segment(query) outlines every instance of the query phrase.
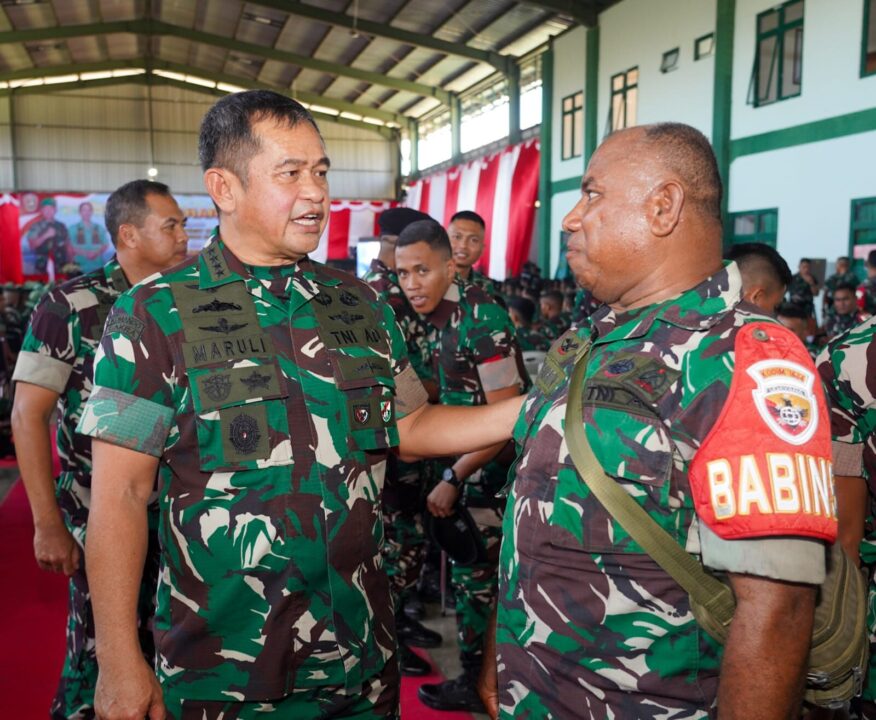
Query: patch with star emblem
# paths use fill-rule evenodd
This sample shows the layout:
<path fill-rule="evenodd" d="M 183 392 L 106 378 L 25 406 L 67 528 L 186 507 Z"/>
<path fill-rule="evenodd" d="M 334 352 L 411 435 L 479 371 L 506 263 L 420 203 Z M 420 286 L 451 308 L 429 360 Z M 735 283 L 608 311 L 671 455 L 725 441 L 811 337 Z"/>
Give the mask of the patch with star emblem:
<path fill-rule="evenodd" d="M 195 411 L 200 414 L 256 399 L 267 400 L 285 396 L 281 385 L 279 371 L 275 361 L 264 365 L 255 366 L 251 365 L 231 368 L 190 368 L 188 373 L 192 381 L 193 402 Z"/>

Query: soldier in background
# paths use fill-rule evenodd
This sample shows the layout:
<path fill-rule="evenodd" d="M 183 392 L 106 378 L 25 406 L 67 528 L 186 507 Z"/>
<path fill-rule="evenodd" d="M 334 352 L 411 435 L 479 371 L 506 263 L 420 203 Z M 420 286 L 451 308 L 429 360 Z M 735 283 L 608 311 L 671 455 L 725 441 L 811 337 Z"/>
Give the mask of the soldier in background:
<path fill-rule="evenodd" d="M 833 290 L 833 312 L 828 315 L 825 325 L 825 331 L 828 341 L 833 339 L 865 320 L 868 316 L 857 309 L 856 302 L 856 285 L 849 283 L 838 283 Z"/>
<path fill-rule="evenodd" d="M 774 248 L 762 243 L 740 243 L 733 245 L 725 255 L 726 259 L 736 262 L 742 279 L 743 298 L 767 314 L 773 316 L 792 280 L 792 275 L 786 261 Z"/>
<path fill-rule="evenodd" d="M 134 284 L 186 257 L 187 240 L 182 213 L 166 185 L 138 179 L 119 188 L 108 198 L 106 215 L 117 254 L 106 266 L 60 285 L 44 297 L 34 312 L 15 370 L 16 391 L 13 418 L 14 431 L 22 448 L 17 458 L 34 520 L 34 552 L 38 564 L 45 571 L 62 573 L 70 578 L 65 664 L 51 710 L 52 718 L 94 718 L 94 690 L 98 673 L 91 602 L 83 554 L 91 504 L 92 440 L 74 431 L 92 390 L 94 355 L 109 311 L 118 296 Z M 154 654 L 150 623 L 153 612 L 157 567 L 157 509 L 153 505 L 150 516 L 150 544 L 138 601 L 138 634 L 143 657 L 152 663 Z M 61 411 L 56 436 L 62 474 L 53 479 L 50 422 L 56 407 Z"/>
<path fill-rule="evenodd" d="M 849 555 L 866 570 L 871 598 L 876 590 L 876 491 L 876 390 L 872 382 L 876 360 L 876 316 L 832 340 L 818 357 L 817 366 L 829 400 L 836 497 L 839 516 L 839 540 Z M 853 710 L 861 720 L 876 720 L 876 665 L 873 660 L 876 649 L 876 614 L 871 604 L 868 620 L 870 636 L 870 662 L 862 696 L 853 702 Z"/>
<path fill-rule="evenodd" d="M 833 294 L 838 284 L 850 284 L 856 288 L 860 284 L 860 280 L 851 267 L 850 257 L 846 256 L 840 256 L 836 261 L 835 272 L 825 280 L 824 287 L 824 292 L 822 300 L 822 307 L 823 317 L 825 320 L 833 311 Z"/>
<path fill-rule="evenodd" d="M 619 131 L 609 136 L 592 156 L 582 183 L 582 198 L 562 223 L 569 234 L 568 260 L 578 282 L 605 303 L 582 328 L 574 328 L 554 343 L 514 430 L 520 451 L 503 527 L 497 636 L 498 696 L 483 692 L 492 712 L 507 718 L 705 717 L 720 712 L 721 716 L 791 718 L 799 711 L 817 587 L 825 578 L 825 545 L 837 536 L 832 504 L 809 513 L 800 502 L 780 508 L 745 495 L 746 483 L 738 480 L 742 457 L 758 464 L 758 476 L 768 478 L 768 458 L 790 466 L 796 453 L 830 464 L 828 424 L 814 419 L 826 412 L 812 362 L 800 342 L 776 321 L 740 303 L 742 284 L 736 265 L 721 263 L 721 182 L 714 154 L 702 133 L 686 125 L 667 123 Z M 571 372 L 579 361 L 585 364 L 581 426 L 600 470 L 705 566 L 728 575 L 737 603 L 731 634 L 723 650 L 696 625 L 687 593 L 637 544 L 594 496 L 569 455 L 566 416 Z M 796 396 L 800 404 L 787 423 L 768 404 L 792 377 L 809 378 Z M 494 685 L 495 675 L 484 672 L 484 690 Z"/>
<path fill-rule="evenodd" d="M 453 253 L 453 261 L 457 272 L 464 284 L 474 284 L 495 299 L 500 300 L 501 296 L 496 282 L 484 274 L 474 269 L 474 265 L 480 260 L 485 248 L 486 227 L 484 219 L 474 211 L 464 210 L 458 212 L 453 215 L 447 229 Z"/>
<path fill-rule="evenodd" d="M 104 717 L 236 718 L 397 718 L 399 689 L 392 602 L 381 558 L 380 499 L 387 455 L 395 447 L 407 458 L 473 451 L 507 439 L 520 400 L 481 408 L 428 407 L 426 393 L 410 364 L 392 309 L 355 277 L 310 260 L 329 217 L 329 158 L 312 116 L 298 102 L 277 93 L 257 89 L 224 96 L 207 112 L 201 126 L 199 150 L 206 188 L 219 211 L 219 232 L 199 254 L 120 297 L 108 318 L 95 363 L 95 385 L 77 429 L 95 439 L 93 501 L 86 549 L 100 660 L 96 705 Z M 155 621 L 158 679 L 136 647 L 132 618 L 145 548 L 146 505 L 158 472 L 161 557 Z"/>
<path fill-rule="evenodd" d="M 413 309 L 425 319 L 434 376 L 439 386 L 439 401 L 444 405 L 489 405 L 520 394 L 526 380 L 519 374 L 522 365 L 508 313 L 481 288 L 456 276 L 448 235 L 436 221 L 428 220 L 409 224 L 397 239 L 396 264 L 400 284 Z M 506 481 L 508 464 L 494 459 L 506 442 L 479 452 L 453 457 L 427 498 L 428 511 L 438 517 L 449 517 L 460 496 L 477 524 L 485 549 L 485 558 L 465 567 L 455 562 L 450 572 L 456 601 L 457 635 L 463 672 L 459 677 L 442 683 L 422 685 L 417 694 L 426 705 L 439 710 L 483 710 L 475 686 L 483 661 L 483 640 L 495 598 L 502 501 L 495 497 Z"/>
<path fill-rule="evenodd" d="M 72 255 L 69 259 L 77 264 L 83 273 L 88 273 L 102 266 L 101 259 L 110 243 L 106 229 L 102 226 L 92 221 L 93 215 L 93 204 L 86 200 L 79 205 L 80 221 L 70 226 L 69 235 Z"/>
<path fill-rule="evenodd" d="M 49 256 L 53 258 L 55 266 L 58 270 L 70 259 L 69 252 L 69 237 L 66 225 L 56 220 L 57 204 L 53 197 L 46 197 L 41 200 L 39 207 L 41 218 L 33 224 L 27 232 L 26 239 L 29 247 L 35 254 L 34 267 L 34 273 L 45 273 L 47 269 Z"/>
<path fill-rule="evenodd" d="M 803 308 L 814 325 L 815 312 L 814 299 L 819 291 L 819 280 L 811 273 L 811 259 L 803 258 L 799 261 L 798 272 L 792 276 L 791 281 L 788 286 L 788 295 L 791 302 Z"/>
<path fill-rule="evenodd" d="M 428 472 L 431 463 L 420 461 L 407 463 L 392 455 L 388 460 L 382 504 L 385 538 L 383 555 L 395 606 L 396 629 L 400 647 L 399 664 L 402 675 L 421 676 L 431 672 L 431 665 L 409 649 L 409 645 L 431 648 L 439 646 L 442 641 L 441 635 L 422 625 L 415 609 L 417 600 L 415 589 L 422 570 L 426 551 L 426 539 L 422 516 Z M 405 338 L 410 362 L 426 388 L 434 385 L 426 340 L 426 328 L 421 318 L 410 306 L 399 284 L 395 268 L 395 247 L 399 234 L 412 222 L 431 218 L 424 213 L 408 208 L 400 207 L 387 209 L 378 218 L 380 233 L 380 253 L 373 261 L 364 279 L 392 309 Z"/>

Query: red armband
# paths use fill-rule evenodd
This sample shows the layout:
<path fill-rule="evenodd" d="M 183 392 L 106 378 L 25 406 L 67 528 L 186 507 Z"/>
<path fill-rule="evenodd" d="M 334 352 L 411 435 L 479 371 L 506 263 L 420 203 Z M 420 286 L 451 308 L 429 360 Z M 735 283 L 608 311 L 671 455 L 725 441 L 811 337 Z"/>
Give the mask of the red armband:
<path fill-rule="evenodd" d="M 831 457 L 830 425 L 823 391 L 809 354 L 791 331 L 772 323 L 751 323 L 740 330 L 735 341 L 735 368 L 729 394 L 720 416 L 693 459 L 689 475 L 696 510 L 700 518 L 720 537 L 727 539 L 780 535 L 806 536 L 833 541 L 837 533 L 837 518 Z"/>

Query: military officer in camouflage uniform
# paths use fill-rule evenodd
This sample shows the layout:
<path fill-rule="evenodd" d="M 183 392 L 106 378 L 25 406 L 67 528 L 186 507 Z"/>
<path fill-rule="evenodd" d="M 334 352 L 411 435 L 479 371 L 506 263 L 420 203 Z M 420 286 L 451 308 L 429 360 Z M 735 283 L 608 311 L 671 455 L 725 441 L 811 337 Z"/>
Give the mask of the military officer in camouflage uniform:
<path fill-rule="evenodd" d="M 789 301 L 805 309 L 808 318 L 815 318 L 814 298 L 819 293 L 819 283 L 811 271 L 811 259 L 803 258 L 799 261 L 798 272 L 792 276 L 791 281 L 788 286 Z"/>
<path fill-rule="evenodd" d="M 851 267 L 850 257 L 846 256 L 842 256 L 837 259 L 834 274 L 825 279 L 824 288 L 824 294 L 822 300 L 823 317 L 828 317 L 833 311 L 833 301 L 835 288 L 840 284 L 850 284 L 856 288 L 860 284 L 860 280 Z"/>
<path fill-rule="evenodd" d="M 197 256 L 123 294 L 109 316 L 95 362 L 95 386 L 78 428 L 94 438 L 93 502 L 86 549 L 101 664 L 95 704 L 104 718 L 153 717 L 248 720 L 272 713 L 281 718 L 397 717 L 398 685 L 391 598 L 381 559 L 380 499 L 387 454 L 396 445 L 405 456 L 435 455 L 446 447 L 465 453 L 509 438 L 516 402 L 475 409 L 427 407 L 425 392 L 406 356 L 405 344 L 391 311 L 364 282 L 306 258 L 317 246 L 329 214 L 328 156 L 312 116 L 293 99 L 268 91 L 248 91 L 225 96 L 206 113 L 200 132 L 200 154 L 206 188 L 219 211 L 219 233 Z M 158 472 L 161 558 L 154 629 L 158 654 L 157 679 L 136 648 L 131 620 L 145 547 L 146 503 Z"/>
<path fill-rule="evenodd" d="M 876 666 L 873 661 L 876 650 L 876 604 L 872 601 L 876 593 L 876 480 L 876 389 L 873 385 L 874 368 L 876 364 L 876 316 L 830 342 L 817 359 L 818 370 L 825 387 L 830 405 L 830 423 L 833 446 L 834 470 L 839 518 L 839 539 L 851 557 L 859 558 L 867 573 L 870 591 L 868 623 L 870 630 L 870 663 L 862 697 L 855 703 L 858 716 L 864 720 L 876 720 Z"/>
<path fill-rule="evenodd" d="M 400 645 L 399 665 L 403 675 L 418 676 L 432 672 L 429 663 L 411 651 L 408 646 L 437 647 L 442 641 L 441 636 L 405 614 L 405 605 L 411 600 L 423 566 L 426 548 L 426 540 L 422 516 L 427 462 L 404 462 L 392 456 L 388 461 L 383 501 L 383 517 L 385 536 L 383 555 L 396 609 L 396 628 Z M 390 305 L 407 343 L 408 355 L 412 365 L 425 386 L 434 385 L 431 379 L 431 369 L 425 339 L 425 323 L 410 306 L 399 285 L 395 267 L 395 247 L 398 236 L 409 223 L 430 218 L 426 214 L 409 208 L 399 207 L 386 210 L 378 218 L 380 233 L 380 251 L 363 279 L 376 290 L 382 301 Z"/>
<path fill-rule="evenodd" d="M 456 270 L 464 284 L 474 284 L 503 305 L 503 301 L 496 282 L 484 274 L 474 269 L 474 265 L 478 262 L 483 254 L 485 247 L 486 228 L 484 219 L 475 211 L 462 210 L 453 215 L 447 229 L 453 253 L 452 257 Z"/>
<path fill-rule="evenodd" d="M 585 326 L 570 329 L 553 345 L 518 422 L 514 435 L 520 449 L 506 512 L 500 570 L 498 630 L 498 700 L 503 718 L 702 718 L 720 716 L 791 718 L 799 706 L 817 585 L 825 575 L 825 542 L 835 539 L 836 529 L 823 395 L 807 352 L 786 328 L 742 305 L 739 269 L 721 261 L 720 176 L 708 141 L 698 130 L 675 123 L 635 128 L 612 134 L 594 154 L 583 180 L 581 200 L 563 221 L 569 239 L 569 262 L 578 282 L 606 303 Z M 564 428 L 570 373 L 578 361 L 586 363 L 582 421 L 598 464 L 683 546 L 714 571 L 727 573 L 738 602 L 724 654 L 696 624 L 686 592 L 637 545 L 591 493 L 570 457 Z M 495 713 L 496 696 L 485 693 Z"/>
<path fill-rule="evenodd" d="M 833 312 L 828 315 L 824 330 L 829 341 L 860 323 L 868 317 L 857 309 L 856 302 L 856 285 L 849 283 L 840 283 L 835 286 L 833 293 Z"/>
<path fill-rule="evenodd" d="M 508 313 L 480 288 L 455 277 L 450 244 L 446 232 L 436 221 L 428 220 L 409 224 L 397 239 L 396 264 L 399 282 L 414 310 L 425 318 L 434 374 L 439 386 L 439 402 L 446 405 L 483 405 L 519 395 L 524 384 L 519 370 L 522 364 Z M 464 501 L 477 523 L 486 547 L 486 561 L 467 566 L 454 564 L 451 573 L 456 601 L 457 628 L 463 672 L 458 678 L 440 684 L 422 686 L 418 692 L 423 703 L 440 710 L 482 710 L 475 686 L 483 659 L 483 639 L 494 601 L 501 519 L 500 503 L 494 495 L 504 485 L 508 466 L 493 460 L 501 446 L 456 458 L 427 498 L 427 510 L 440 517 L 450 516 L 462 486 Z"/>
<path fill-rule="evenodd" d="M 187 244 L 184 217 L 166 184 L 140 180 L 123 185 L 107 201 L 107 221 L 111 228 L 118 256 L 100 269 L 60 285 L 43 298 L 34 313 L 15 370 L 16 388 L 13 423 L 21 449 L 17 458 L 31 506 L 35 528 L 34 547 L 37 562 L 44 571 L 62 572 L 70 577 L 65 665 L 51 711 L 52 718 L 93 718 L 97 665 L 91 604 L 82 553 L 86 537 L 91 501 L 91 439 L 74 432 L 92 388 L 94 355 L 108 314 L 116 298 L 133 284 L 185 258 Z M 154 654 L 150 624 L 153 609 L 157 566 L 157 507 L 152 507 L 151 544 L 139 600 L 139 630 L 143 654 L 152 662 Z M 61 417 L 57 431 L 57 445 L 61 463 L 61 475 L 53 480 L 50 420 L 56 405 Z"/>
<path fill-rule="evenodd" d="M 27 232 L 26 239 L 29 247 L 34 254 L 33 272 L 38 273 L 43 273 L 47 272 L 48 258 L 52 257 L 55 263 L 56 273 L 69 259 L 69 237 L 66 225 L 54 219 L 57 211 L 57 203 L 53 197 L 46 197 L 40 201 L 40 211 L 41 219 L 35 222 Z"/>

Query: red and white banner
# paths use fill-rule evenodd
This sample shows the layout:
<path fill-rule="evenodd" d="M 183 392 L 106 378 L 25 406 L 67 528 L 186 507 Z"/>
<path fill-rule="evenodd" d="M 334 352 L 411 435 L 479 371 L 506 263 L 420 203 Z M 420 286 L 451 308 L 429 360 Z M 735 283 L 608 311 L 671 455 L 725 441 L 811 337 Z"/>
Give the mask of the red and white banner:
<path fill-rule="evenodd" d="M 382 211 L 399 204 L 395 201 L 365 201 L 331 200 L 329 221 L 324 231 L 318 249 L 310 256 L 319 261 L 332 260 L 344 260 L 351 258 L 351 249 L 355 247 L 359 238 L 380 236 L 377 220 Z"/>
<path fill-rule="evenodd" d="M 484 218 L 486 226 L 485 250 L 477 267 L 495 280 L 519 274 L 524 263 L 528 259 L 534 223 L 539 177 L 539 144 L 536 138 L 523 143 L 510 146 L 499 152 L 422 178 L 407 187 L 407 206 L 426 213 L 447 227 L 453 214 L 463 210 L 473 210 Z"/>

